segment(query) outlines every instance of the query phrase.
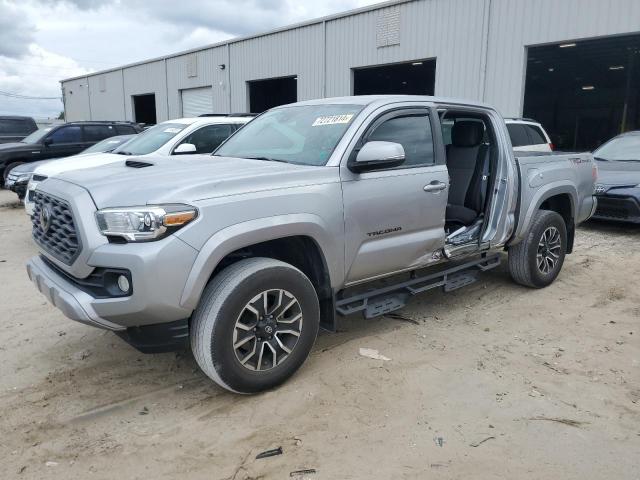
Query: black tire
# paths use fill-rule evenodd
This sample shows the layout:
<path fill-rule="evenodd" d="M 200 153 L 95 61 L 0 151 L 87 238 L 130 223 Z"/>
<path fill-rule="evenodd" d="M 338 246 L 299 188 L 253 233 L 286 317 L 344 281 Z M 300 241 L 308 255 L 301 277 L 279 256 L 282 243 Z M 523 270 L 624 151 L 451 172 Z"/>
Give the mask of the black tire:
<path fill-rule="evenodd" d="M 565 259 L 567 244 L 567 232 L 564 220 L 556 211 L 539 210 L 535 215 L 526 237 L 519 243 L 509 249 L 508 254 L 509 270 L 512 278 L 516 283 L 533 288 L 542 288 L 548 286 L 557 278 Z M 556 242 L 547 242 L 543 236 L 556 233 L 559 238 L 559 248 L 555 246 Z M 555 258 L 555 263 L 551 268 L 550 264 Z M 554 245 L 552 250 L 549 245 Z M 539 265 L 542 258 L 542 266 Z"/>
<path fill-rule="evenodd" d="M 6 166 L 3 172 L 2 177 L 2 186 L 4 187 L 6 184 L 8 175 L 9 175 L 11 170 L 16 167 L 23 164 L 25 162 L 13 162 Z"/>
<path fill-rule="evenodd" d="M 309 354 L 317 336 L 320 318 L 318 297 L 310 280 L 298 269 L 286 263 L 268 258 L 251 258 L 242 260 L 224 269 L 208 284 L 192 317 L 190 332 L 192 351 L 198 364 L 205 374 L 222 387 L 233 392 L 247 394 L 259 392 L 277 386 L 293 375 L 304 362 Z M 246 325 L 242 323 L 248 307 L 261 304 L 251 302 L 266 292 L 270 295 L 283 290 L 288 304 L 291 298 L 295 299 L 296 318 L 301 315 L 298 326 L 283 326 L 275 320 L 263 320 L 277 315 L 264 315 L 255 311 L 256 322 L 272 322 L 268 325 L 256 323 L 252 332 L 244 333 Z M 247 357 L 240 358 L 238 345 L 241 341 L 234 343 L 238 331 L 243 335 L 242 341 L 253 334 L 254 338 L 245 344 L 248 351 L 254 345 L 253 352 L 257 351 L 258 344 L 272 359 L 266 365 L 270 368 L 261 370 L 262 354 L 253 369 L 249 366 L 256 362 L 255 353 L 245 365 L 240 362 Z M 264 342 L 277 347 L 276 340 L 281 346 L 283 341 L 289 342 L 290 352 L 280 356 L 282 363 L 274 359 L 276 352 Z M 265 329 L 270 325 L 274 326 L 273 338 L 259 336 L 266 335 Z M 284 331 L 296 330 L 298 337 Z M 285 303 L 281 294 L 279 305 Z M 278 315 L 284 315 L 288 310 L 284 310 Z M 264 311 L 268 314 L 270 309 L 265 307 Z M 279 310 L 278 305 L 270 311 Z M 238 321 L 244 328 L 238 328 Z"/>

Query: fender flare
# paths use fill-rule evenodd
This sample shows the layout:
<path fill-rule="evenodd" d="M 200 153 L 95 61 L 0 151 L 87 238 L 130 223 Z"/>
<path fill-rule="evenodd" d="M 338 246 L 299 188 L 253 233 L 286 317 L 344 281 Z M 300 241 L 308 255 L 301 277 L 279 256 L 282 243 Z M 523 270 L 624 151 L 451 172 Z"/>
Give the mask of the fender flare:
<path fill-rule="evenodd" d="M 524 238 L 535 213 L 539 210 L 542 203 L 552 197 L 559 195 L 565 194 L 569 196 L 571 205 L 571 215 L 574 219 L 576 215 L 578 196 L 576 188 L 572 185 L 564 181 L 553 182 L 538 190 L 531 200 L 529 208 L 525 214 L 519 217 L 516 233 L 508 245 L 514 245 L 518 243 Z"/>
<path fill-rule="evenodd" d="M 340 271 L 342 263 L 334 250 L 335 239 L 331 236 L 325 222 L 319 216 L 311 214 L 289 214 L 256 219 L 232 225 L 217 232 L 207 240 L 199 252 L 188 276 L 182 295 L 180 305 L 185 308 L 195 309 L 206 285 L 215 269 L 223 258 L 236 250 L 266 241 L 295 236 L 306 236 L 315 241 L 325 261 L 332 287 L 341 282 L 344 273 Z"/>

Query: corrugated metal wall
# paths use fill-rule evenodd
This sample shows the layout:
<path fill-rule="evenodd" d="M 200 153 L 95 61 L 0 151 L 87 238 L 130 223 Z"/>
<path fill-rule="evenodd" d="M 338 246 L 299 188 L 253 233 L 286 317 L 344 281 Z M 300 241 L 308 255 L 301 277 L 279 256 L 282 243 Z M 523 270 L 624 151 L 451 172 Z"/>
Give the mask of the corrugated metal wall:
<path fill-rule="evenodd" d="M 123 85 L 122 72 L 119 70 L 98 75 L 88 77 L 89 89 L 89 94 L 92 120 L 102 120 L 125 119 L 125 114 L 124 94 Z"/>
<path fill-rule="evenodd" d="M 516 116 L 521 114 L 524 91 L 526 56 L 526 47 L 536 45 L 592 37 L 640 32 L 640 0 L 491 0 L 491 16 L 488 43 L 487 70 L 484 100 L 494 105 L 506 116 Z"/>
<path fill-rule="evenodd" d="M 348 95 L 352 93 L 352 68 L 423 59 L 436 58 L 436 76 L 435 95 L 455 96 L 467 98 L 479 98 L 480 70 L 483 46 L 483 29 L 486 0 L 428 0 L 408 3 L 338 19 L 327 23 L 327 96 Z M 384 12 L 395 8 L 400 9 L 400 44 L 378 48 L 376 42 L 376 30 L 378 19 Z"/>
<path fill-rule="evenodd" d="M 249 111 L 247 81 L 297 75 L 298 79 L 298 101 L 323 97 L 323 24 L 316 24 L 234 43 L 230 45 L 231 66 L 230 71 L 232 111 Z"/>
<path fill-rule="evenodd" d="M 91 115 L 89 98 L 88 77 L 83 77 L 65 82 L 62 87 L 62 91 L 64 100 L 65 114 L 66 121 L 85 120 L 91 120 Z"/>
<path fill-rule="evenodd" d="M 294 75 L 298 76 L 298 100 L 352 94 L 352 68 L 436 57 L 435 95 L 483 100 L 496 106 L 506 116 L 521 115 L 527 46 L 600 36 L 640 32 L 640 0 L 415 0 L 273 33 L 134 66 L 126 67 L 111 74 L 90 75 L 90 88 L 83 91 L 79 84 L 87 84 L 86 78 L 62 82 L 65 90 L 74 90 L 73 95 L 65 94 L 67 119 L 72 120 L 108 117 L 125 113 L 112 119 L 133 119 L 131 94 L 155 93 L 158 121 L 181 116 L 180 89 L 212 85 L 215 111 L 223 112 L 248 110 L 247 81 Z M 399 44 L 380 47 L 377 33 L 380 15 L 398 8 L 400 17 Z M 111 89 L 111 79 L 120 74 L 124 80 L 123 98 L 118 101 L 116 87 Z M 101 75 L 107 75 L 107 93 L 95 88 Z M 197 75 L 188 72 L 196 55 Z"/>
<path fill-rule="evenodd" d="M 123 69 L 124 96 L 125 112 L 125 120 L 134 120 L 132 96 L 143 94 L 155 94 L 156 111 L 157 121 L 161 122 L 169 119 L 168 113 L 167 92 L 166 72 L 164 59 Z"/>
<path fill-rule="evenodd" d="M 230 105 L 227 46 L 222 46 L 167 59 L 167 82 L 169 118 L 176 118 L 182 116 L 181 96 L 180 91 L 184 89 L 203 87 L 212 87 L 213 103 L 213 112 L 229 112 Z M 195 72 L 189 72 L 189 66 L 195 63 Z M 221 69 L 220 65 L 224 65 L 224 69 Z"/>

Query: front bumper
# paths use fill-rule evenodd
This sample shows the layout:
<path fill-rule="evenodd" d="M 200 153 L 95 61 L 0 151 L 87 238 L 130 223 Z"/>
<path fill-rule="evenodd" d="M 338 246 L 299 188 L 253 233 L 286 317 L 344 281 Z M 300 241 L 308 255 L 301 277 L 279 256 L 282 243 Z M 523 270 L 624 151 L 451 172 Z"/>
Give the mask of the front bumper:
<path fill-rule="evenodd" d="M 23 201 L 24 201 L 25 212 L 29 216 L 33 215 L 34 207 L 33 197 L 35 189 L 38 184 L 32 181 L 30 181 L 27 185 L 25 192 Z"/>
<path fill-rule="evenodd" d="M 70 319 L 113 330 L 174 322 L 189 318 L 193 310 L 181 305 L 181 298 L 190 272 L 198 251 L 173 234 L 157 241 L 141 243 L 111 243 L 99 232 L 95 218 L 96 208 L 87 191 L 75 185 L 55 179 L 50 179 L 46 182 L 47 188 L 46 195 L 65 199 L 71 209 L 80 250 L 73 258 L 72 263 L 67 264 L 46 249 L 51 248 L 47 242 L 38 245 L 42 257 L 33 257 L 26 266 L 29 276 L 43 294 Z M 125 294 L 116 295 L 113 289 L 113 274 L 124 271 L 128 276 L 131 290 Z"/>
<path fill-rule="evenodd" d="M 29 278 L 43 295 L 66 316 L 73 320 L 100 328 L 111 330 L 125 330 L 123 326 L 110 322 L 98 315 L 92 305 L 93 297 L 81 290 L 65 279 L 50 267 L 39 257 L 34 257 L 27 262 L 26 268 Z"/>
<path fill-rule="evenodd" d="M 25 197 L 27 188 L 27 182 L 14 182 L 10 183 L 8 181 L 6 187 L 10 190 L 17 194 L 20 199 L 22 199 Z"/>
<path fill-rule="evenodd" d="M 598 204 L 596 211 L 592 218 L 603 220 L 608 220 L 640 224 L 640 192 L 628 192 L 632 189 L 616 189 L 614 194 L 610 193 L 597 196 Z"/>

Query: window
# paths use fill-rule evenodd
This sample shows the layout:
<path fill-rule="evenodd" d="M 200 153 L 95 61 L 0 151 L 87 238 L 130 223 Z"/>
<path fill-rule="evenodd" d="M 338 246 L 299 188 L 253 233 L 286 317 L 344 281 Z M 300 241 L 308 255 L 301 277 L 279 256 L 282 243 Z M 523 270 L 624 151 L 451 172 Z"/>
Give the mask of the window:
<path fill-rule="evenodd" d="M 82 141 L 81 126 L 69 125 L 60 128 L 54 131 L 48 138 L 51 142 L 51 144 L 60 144 L 79 143 Z"/>
<path fill-rule="evenodd" d="M 507 124 L 507 129 L 511 138 L 512 146 L 515 147 L 526 146 L 530 144 L 530 141 L 525 128 L 523 124 Z"/>
<path fill-rule="evenodd" d="M 542 144 L 546 144 L 547 140 L 539 127 L 532 125 L 524 125 L 528 133 L 530 138 L 531 144 L 536 145 Z"/>
<path fill-rule="evenodd" d="M 119 135 L 129 135 L 136 134 L 137 132 L 132 125 L 116 125 L 115 127 L 118 134 Z"/>
<path fill-rule="evenodd" d="M 232 130 L 231 125 L 208 125 L 192 133 L 183 140 L 180 144 L 186 143 L 195 145 L 196 149 L 196 153 L 204 154 L 211 153 L 227 138 L 229 137 L 233 130 Z"/>
<path fill-rule="evenodd" d="M 150 128 L 136 136 L 131 140 L 114 151 L 114 153 L 119 153 L 125 155 L 144 155 L 149 154 L 157 150 L 173 138 L 188 126 L 188 124 L 167 122 L 162 123 Z"/>
<path fill-rule="evenodd" d="M 26 135 L 30 133 L 34 130 L 32 123 L 22 119 L 0 119 L 0 134 L 15 135 Z"/>
<path fill-rule="evenodd" d="M 220 156 L 274 160 L 304 165 L 325 165 L 344 134 L 362 109 L 362 105 L 334 104 L 323 104 L 319 105 L 301 105 L 276 108 L 260 116 L 248 123 L 219 148 L 216 152 L 216 156 Z"/>
<path fill-rule="evenodd" d="M 86 125 L 83 127 L 84 131 L 84 142 L 97 142 L 109 137 L 116 135 L 116 132 L 113 126 L 103 125 Z"/>
<path fill-rule="evenodd" d="M 367 141 L 383 141 L 399 143 L 402 145 L 405 151 L 405 161 L 401 167 L 407 167 L 433 164 L 435 159 L 433 141 L 430 120 L 428 114 L 409 114 L 395 117 L 385 121 L 381 124 L 367 137 Z"/>

